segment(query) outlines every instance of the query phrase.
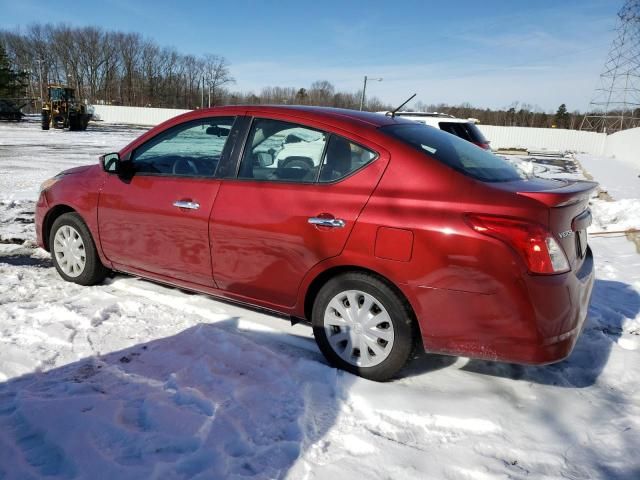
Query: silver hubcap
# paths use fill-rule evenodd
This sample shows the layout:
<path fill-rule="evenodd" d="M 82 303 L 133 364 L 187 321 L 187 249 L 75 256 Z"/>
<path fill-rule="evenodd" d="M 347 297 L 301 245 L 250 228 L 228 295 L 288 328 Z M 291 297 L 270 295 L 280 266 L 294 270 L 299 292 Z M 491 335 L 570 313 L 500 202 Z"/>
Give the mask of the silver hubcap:
<path fill-rule="evenodd" d="M 349 290 L 340 293 L 331 300 L 326 308 L 324 315 L 324 327 L 329 343 L 334 351 L 344 360 L 352 365 L 360 367 L 371 367 L 379 364 L 387 358 L 392 350 L 394 339 L 394 329 L 389 315 L 383 305 L 372 296 L 364 292 L 356 290 Z"/>
<path fill-rule="evenodd" d="M 86 263 L 86 255 L 84 243 L 80 235 L 76 229 L 68 225 L 63 225 L 57 231 L 55 235 L 53 249 L 56 260 L 61 270 L 70 277 L 77 277 L 84 271 Z"/>

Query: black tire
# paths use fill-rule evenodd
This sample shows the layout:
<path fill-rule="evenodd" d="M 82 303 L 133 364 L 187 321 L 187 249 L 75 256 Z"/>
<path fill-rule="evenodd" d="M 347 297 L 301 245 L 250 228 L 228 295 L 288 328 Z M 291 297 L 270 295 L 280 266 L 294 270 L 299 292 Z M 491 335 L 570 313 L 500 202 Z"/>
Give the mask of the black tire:
<path fill-rule="evenodd" d="M 404 367 L 411 358 L 418 338 L 418 330 L 413 312 L 408 302 L 387 283 L 377 276 L 373 274 L 362 272 L 349 272 L 335 277 L 328 281 L 320 290 L 315 299 L 312 312 L 312 323 L 315 339 L 320 349 L 329 362 L 336 367 L 370 380 L 377 381 L 385 381 L 391 379 L 400 370 Z M 360 367 L 346 361 L 338 355 L 329 342 L 324 325 L 324 314 L 330 301 L 337 295 L 348 290 L 358 290 L 372 296 L 383 305 L 388 314 L 393 326 L 394 340 L 389 355 L 380 363 L 370 367 Z"/>
<path fill-rule="evenodd" d="M 54 266 L 62 278 L 67 281 L 87 286 L 94 285 L 102 282 L 110 271 L 102 264 L 97 252 L 91 233 L 80 216 L 74 212 L 70 212 L 59 216 L 53 223 L 49 236 L 49 245 Z M 61 267 L 54 251 L 54 242 L 55 236 L 59 229 L 67 225 L 73 227 L 79 234 L 84 245 L 85 261 L 85 265 L 83 271 L 77 276 L 73 277 L 66 274 Z"/>
<path fill-rule="evenodd" d="M 42 112 L 41 117 L 41 124 L 42 130 L 49 130 L 50 128 L 50 115 L 46 112 Z"/>
<path fill-rule="evenodd" d="M 80 130 L 80 121 L 79 117 L 75 116 L 70 116 L 69 119 L 69 130 L 72 131 L 76 131 Z"/>

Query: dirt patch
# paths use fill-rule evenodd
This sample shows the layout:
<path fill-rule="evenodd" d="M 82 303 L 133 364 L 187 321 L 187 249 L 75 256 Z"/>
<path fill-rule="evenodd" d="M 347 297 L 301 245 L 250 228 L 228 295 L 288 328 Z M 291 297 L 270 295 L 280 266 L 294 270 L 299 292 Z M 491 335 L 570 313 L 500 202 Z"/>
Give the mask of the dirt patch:
<path fill-rule="evenodd" d="M 636 231 L 630 231 L 625 234 L 626 238 L 630 241 L 634 243 L 636 248 L 636 252 L 640 254 L 640 232 Z"/>
<path fill-rule="evenodd" d="M 19 245 L 23 245 L 25 241 L 25 239 L 17 238 L 4 238 L 0 237 L 0 244 L 8 244 Z"/>

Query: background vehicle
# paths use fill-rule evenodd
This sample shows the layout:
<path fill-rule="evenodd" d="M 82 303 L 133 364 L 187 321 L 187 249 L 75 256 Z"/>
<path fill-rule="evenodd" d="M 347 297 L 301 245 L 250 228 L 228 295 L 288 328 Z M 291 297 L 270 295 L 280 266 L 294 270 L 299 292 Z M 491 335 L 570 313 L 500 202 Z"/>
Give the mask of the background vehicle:
<path fill-rule="evenodd" d="M 22 109 L 31 102 L 31 99 L 23 98 L 0 98 L 0 120 L 15 121 L 21 121 L 24 116 Z"/>
<path fill-rule="evenodd" d="M 256 149 L 259 155 L 264 167 L 273 168 L 281 167 L 307 169 L 318 167 L 324 148 L 324 138 L 322 132 L 301 128 L 292 128 L 276 132 L 271 135 L 266 136 L 265 138 Z"/>
<path fill-rule="evenodd" d="M 36 229 L 39 245 L 52 252 L 53 262 L 63 279 L 86 285 L 100 282 L 111 269 L 253 305 L 311 323 L 320 349 L 332 364 L 375 381 L 391 378 L 408 362 L 415 346 L 428 351 L 521 363 L 544 364 L 569 356 L 585 320 L 594 279 L 593 259 L 585 234 L 592 217 L 586 205 L 596 183 L 522 178 L 510 163 L 459 138 L 406 119 L 354 111 L 304 107 L 236 106 L 194 111 L 160 124 L 120 151 L 101 157 L 101 165 L 75 168 L 44 183 L 36 210 Z M 292 129 L 322 145 L 318 159 L 306 168 L 274 163 Z"/>
<path fill-rule="evenodd" d="M 41 116 L 43 130 L 49 130 L 52 125 L 55 128 L 68 128 L 73 131 L 82 131 L 86 129 L 92 116 L 88 106 L 75 98 L 75 89 L 59 85 L 49 85 L 47 89 L 47 101 L 43 104 Z"/>
<path fill-rule="evenodd" d="M 476 126 L 474 121 L 467 119 L 460 119 L 447 114 L 440 113 L 416 112 L 397 112 L 395 115 L 440 129 L 457 136 L 477 145 L 486 150 L 490 150 L 490 141 L 486 139 L 478 127 Z"/>

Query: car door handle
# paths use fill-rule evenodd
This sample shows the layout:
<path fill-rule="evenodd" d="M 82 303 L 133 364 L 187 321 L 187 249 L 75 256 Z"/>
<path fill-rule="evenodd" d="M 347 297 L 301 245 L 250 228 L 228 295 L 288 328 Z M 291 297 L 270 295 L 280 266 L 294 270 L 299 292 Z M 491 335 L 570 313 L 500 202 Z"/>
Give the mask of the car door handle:
<path fill-rule="evenodd" d="M 308 219 L 308 223 L 313 225 L 320 226 L 335 228 L 343 228 L 346 224 L 344 220 L 340 219 L 332 218 L 312 217 Z"/>
<path fill-rule="evenodd" d="M 199 209 L 200 205 L 199 203 L 192 201 L 178 200 L 173 203 L 173 206 L 180 208 L 186 209 L 190 209 L 195 210 Z"/>

